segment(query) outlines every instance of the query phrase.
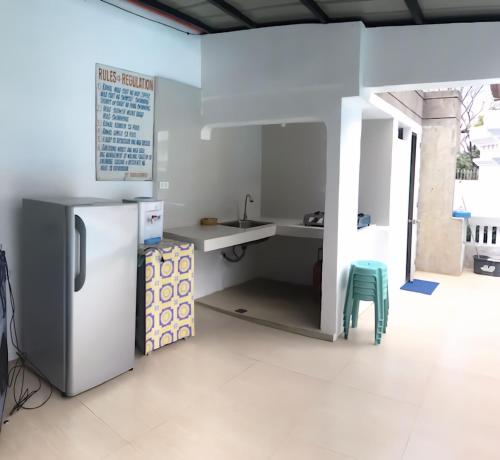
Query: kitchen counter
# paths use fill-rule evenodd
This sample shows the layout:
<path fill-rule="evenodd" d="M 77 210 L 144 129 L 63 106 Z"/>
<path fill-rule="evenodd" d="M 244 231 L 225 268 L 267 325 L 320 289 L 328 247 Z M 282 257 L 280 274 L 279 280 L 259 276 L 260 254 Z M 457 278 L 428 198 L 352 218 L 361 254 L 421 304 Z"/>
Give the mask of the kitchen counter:
<path fill-rule="evenodd" d="M 264 217 L 261 219 L 264 221 L 269 221 L 273 222 L 276 226 L 276 235 L 295 237 L 312 238 L 319 239 L 323 239 L 323 235 L 324 231 L 323 227 L 317 227 L 307 226 L 303 225 L 301 219 L 268 218 Z"/>
<path fill-rule="evenodd" d="M 254 220 L 271 223 L 262 226 L 245 229 L 220 225 L 196 225 L 169 229 L 164 232 L 164 237 L 180 241 L 184 241 L 194 243 L 196 249 L 205 252 L 213 251 L 262 239 L 277 235 L 285 236 L 323 239 L 323 228 L 305 226 L 300 223 L 300 219 L 287 219 L 263 217 Z M 222 222 L 227 221 L 234 220 L 234 218 L 221 220 Z"/>

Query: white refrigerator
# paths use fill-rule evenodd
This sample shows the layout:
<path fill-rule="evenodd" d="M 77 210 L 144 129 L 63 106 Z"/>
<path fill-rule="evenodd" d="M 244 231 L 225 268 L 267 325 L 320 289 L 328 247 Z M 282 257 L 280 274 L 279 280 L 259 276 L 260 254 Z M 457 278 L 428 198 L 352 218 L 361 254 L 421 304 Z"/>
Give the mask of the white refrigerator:
<path fill-rule="evenodd" d="M 23 351 L 28 362 L 43 376 L 66 395 L 73 396 L 134 368 L 136 274 L 137 260 L 137 205 L 94 198 L 68 198 L 53 200 L 23 199 L 22 240 L 22 303 L 21 314 Z"/>

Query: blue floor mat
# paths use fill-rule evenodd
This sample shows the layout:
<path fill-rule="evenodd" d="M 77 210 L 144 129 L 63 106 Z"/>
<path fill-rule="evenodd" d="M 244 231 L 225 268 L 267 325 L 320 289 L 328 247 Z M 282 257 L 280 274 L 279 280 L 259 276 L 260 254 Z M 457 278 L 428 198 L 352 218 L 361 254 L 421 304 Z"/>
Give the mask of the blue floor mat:
<path fill-rule="evenodd" d="M 407 283 L 400 288 L 403 290 L 429 295 L 432 294 L 439 284 L 440 283 L 416 279 L 412 281 Z"/>

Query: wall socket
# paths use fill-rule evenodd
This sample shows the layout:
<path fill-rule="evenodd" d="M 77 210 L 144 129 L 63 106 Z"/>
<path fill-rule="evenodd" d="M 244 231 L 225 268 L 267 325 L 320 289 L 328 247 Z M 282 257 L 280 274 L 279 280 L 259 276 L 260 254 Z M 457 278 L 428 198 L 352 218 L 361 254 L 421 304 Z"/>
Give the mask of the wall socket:
<path fill-rule="evenodd" d="M 169 182 L 167 181 L 160 181 L 159 184 L 159 189 L 162 190 L 168 190 L 169 188 Z"/>

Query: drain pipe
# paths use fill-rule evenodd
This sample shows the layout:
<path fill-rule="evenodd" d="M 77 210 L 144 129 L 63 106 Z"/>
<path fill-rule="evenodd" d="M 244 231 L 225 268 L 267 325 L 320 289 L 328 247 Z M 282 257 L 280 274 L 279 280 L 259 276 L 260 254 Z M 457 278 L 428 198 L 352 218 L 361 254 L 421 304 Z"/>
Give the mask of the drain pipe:
<path fill-rule="evenodd" d="M 225 260 L 232 263 L 236 263 L 242 260 L 246 254 L 246 250 L 247 246 L 245 245 L 239 245 L 231 247 L 232 253 L 234 257 L 234 258 L 229 257 L 224 251 L 222 251 L 222 255 Z M 240 247 L 242 252 L 238 255 L 236 251 L 236 247 L 237 248 Z"/>
<path fill-rule="evenodd" d="M 248 246 L 262 243 L 268 240 L 270 238 L 268 237 L 257 240 L 237 245 L 231 247 L 232 256 L 227 254 L 223 251 L 221 251 L 222 257 L 227 261 L 232 263 L 236 263 L 241 261 L 244 257 L 246 253 L 246 250 Z M 237 248 L 240 248 L 240 253 L 237 252 Z"/>

